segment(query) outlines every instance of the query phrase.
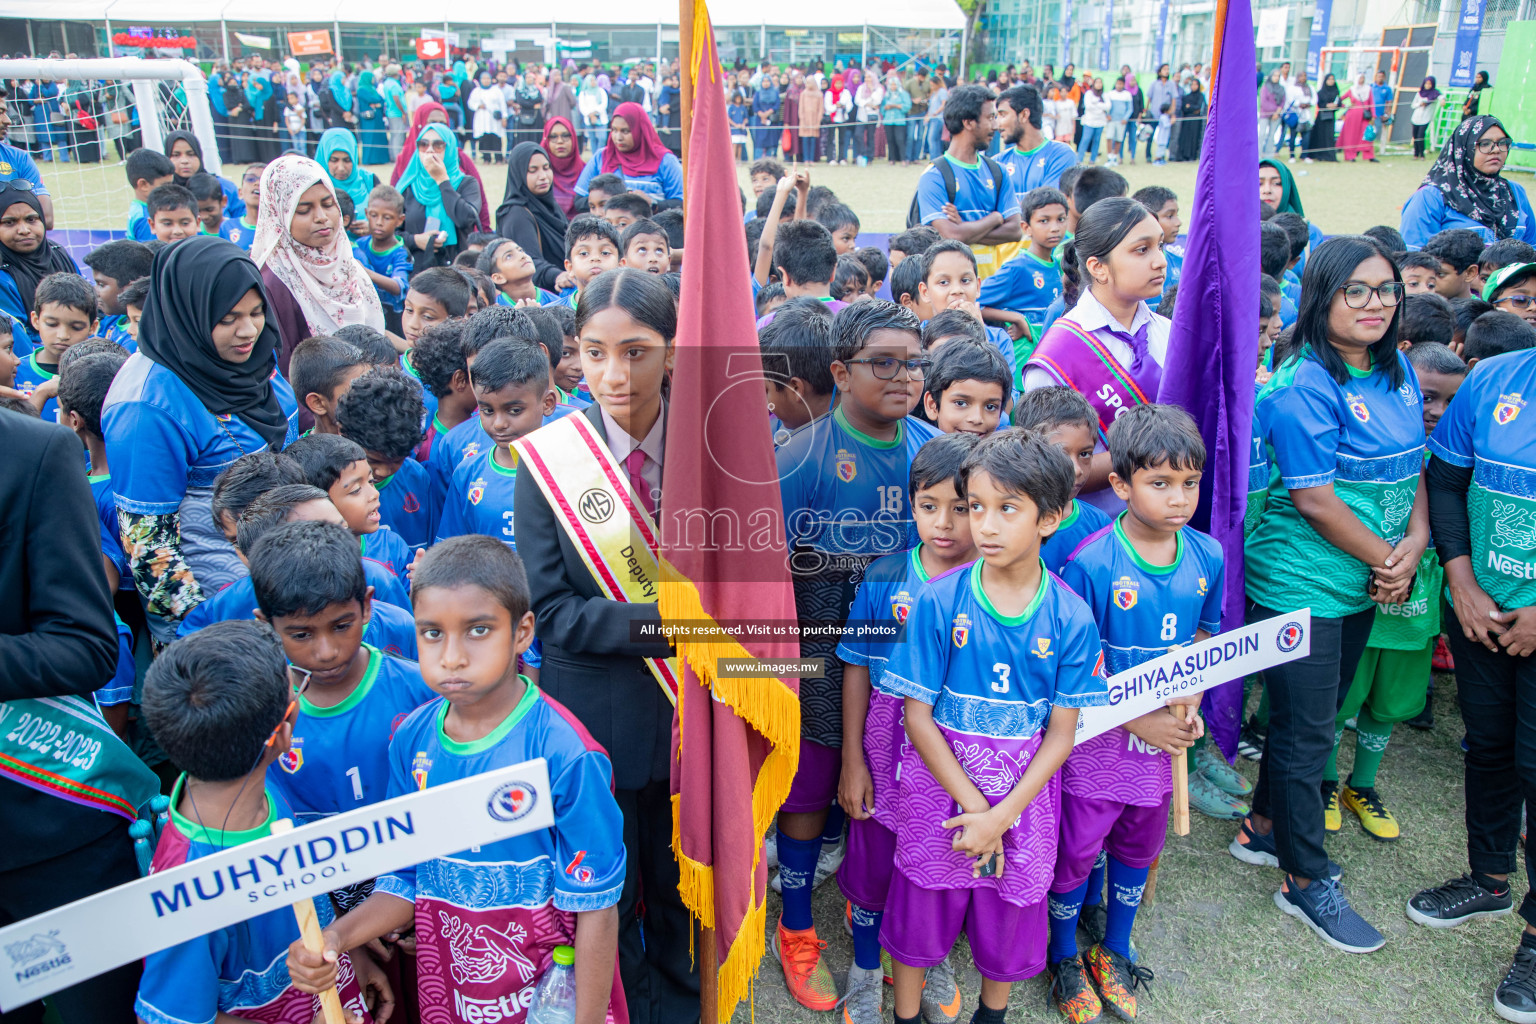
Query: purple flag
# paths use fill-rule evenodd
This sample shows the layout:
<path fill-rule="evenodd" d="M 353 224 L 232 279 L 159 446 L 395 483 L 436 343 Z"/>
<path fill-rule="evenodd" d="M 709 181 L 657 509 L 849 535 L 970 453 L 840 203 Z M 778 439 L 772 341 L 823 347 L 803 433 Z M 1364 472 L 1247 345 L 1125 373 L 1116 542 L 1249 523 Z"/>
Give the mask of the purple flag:
<path fill-rule="evenodd" d="M 1209 116 L 1189 219 L 1188 239 L 1158 401 L 1183 406 L 1199 426 L 1207 451 L 1200 508 L 1192 524 L 1220 541 L 1225 555 L 1224 629 L 1242 624 L 1244 613 L 1243 531 L 1258 354 L 1259 238 L 1256 204 L 1250 187 L 1258 164 L 1257 113 L 1252 69 L 1255 65 L 1254 32 L 1250 4 L 1241 0 L 1220 0 L 1217 9 L 1216 57 Z M 1242 710 L 1241 680 L 1207 691 L 1203 708 L 1213 736 L 1229 759 L 1235 755 Z"/>

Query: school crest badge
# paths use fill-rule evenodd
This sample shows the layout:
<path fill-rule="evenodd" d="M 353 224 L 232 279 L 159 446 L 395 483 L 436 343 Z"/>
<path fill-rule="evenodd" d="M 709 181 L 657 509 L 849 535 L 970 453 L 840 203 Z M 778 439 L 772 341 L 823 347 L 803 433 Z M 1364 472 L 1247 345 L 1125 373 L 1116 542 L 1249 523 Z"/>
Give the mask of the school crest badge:
<path fill-rule="evenodd" d="M 845 483 L 851 483 L 857 475 L 857 467 L 854 455 L 846 450 L 839 449 L 836 454 L 836 472 L 839 479 Z"/>
<path fill-rule="evenodd" d="M 1360 395 L 1347 392 L 1346 397 L 1349 409 L 1360 423 L 1368 423 L 1370 419 L 1370 410 Z"/>
<path fill-rule="evenodd" d="M 913 600 L 910 594 L 906 590 L 902 590 L 893 596 L 891 603 L 892 615 L 898 622 L 904 624 L 908 616 Z"/>
<path fill-rule="evenodd" d="M 412 763 L 412 777 L 418 787 L 418 791 L 427 789 L 428 774 L 433 763 L 431 758 L 423 751 L 418 751 L 414 756 Z"/>
<path fill-rule="evenodd" d="M 579 884 L 589 884 L 595 876 L 589 867 L 582 865 L 587 854 L 586 850 L 579 850 L 575 855 L 571 863 L 566 866 L 565 873 Z"/>
<path fill-rule="evenodd" d="M 1519 393 L 1501 395 L 1494 411 L 1494 421 L 1500 425 L 1505 425 L 1513 421 L 1526 403 Z"/>
<path fill-rule="evenodd" d="M 962 613 L 956 616 L 952 623 L 952 629 L 951 633 L 953 645 L 957 648 L 963 648 L 968 641 L 970 629 L 970 621 L 968 616 Z"/>
<path fill-rule="evenodd" d="M 484 495 L 486 487 L 485 481 L 482 477 L 472 482 L 470 489 L 467 494 L 468 499 L 472 505 L 478 505 Z"/>
<path fill-rule="evenodd" d="M 229 240 L 237 245 L 242 237 L 242 231 L 238 228 L 232 228 L 229 232 Z"/>
<path fill-rule="evenodd" d="M 1052 640 L 1048 637 L 1035 637 L 1035 647 L 1030 652 L 1038 658 L 1043 659 L 1050 657 L 1054 653 L 1051 649 Z"/>
<path fill-rule="evenodd" d="M 421 506 L 416 496 L 413 492 L 407 492 L 402 502 L 402 511 L 408 514 L 414 514 L 420 511 Z"/>
<path fill-rule="evenodd" d="M 1045 288 L 1045 280 L 1043 274 L 1038 270 L 1033 273 L 1033 281 L 1034 287 L 1038 290 Z"/>
<path fill-rule="evenodd" d="M 1136 606 L 1139 595 L 1139 582 L 1127 576 L 1123 576 L 1112 584 L 1112 598 L 1115 606 L 1123 611 L 1130 611 Z"/>
<path fill-rule="evenodd" d="M 0 161 L 0 175 L 11 175 L 13 171 L 13 166 L 7 161 Z"/>
<path fill-rule="evenodd" d="M 1208 584 L 1205 577 L 1199 577 L 1197 581 L 1197 595 L 1202 597 L 1208 595 Z"/>
<path fill-rule="evenodd" d="M 460 462 L 476 457 L 479 453 L 479 441 L 472 441 L 466 445 Z"/>
<path fill-rule="evenodd" d="M 293 736 L 290 749 L 278 758 L 278 763 L 282 770 L 289 774 L 295 774 L 301 769 L 303 762 L 303 737 Z"/>

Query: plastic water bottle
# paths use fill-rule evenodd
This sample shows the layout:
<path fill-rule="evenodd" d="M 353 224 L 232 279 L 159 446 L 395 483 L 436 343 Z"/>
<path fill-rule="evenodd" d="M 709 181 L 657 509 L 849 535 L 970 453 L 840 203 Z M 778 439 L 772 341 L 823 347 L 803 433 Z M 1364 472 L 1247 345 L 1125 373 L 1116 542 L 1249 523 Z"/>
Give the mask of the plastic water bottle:
<path fill-rule="evenodd" d="M 531 1005 L 526 1018 L 526 1024 L 574 1024 L 576 1009 L 576 989 L 574 975 L 574 947 L 561 945 L 554 948 L 552 956 L 553 964 L 537 985 Z"/>

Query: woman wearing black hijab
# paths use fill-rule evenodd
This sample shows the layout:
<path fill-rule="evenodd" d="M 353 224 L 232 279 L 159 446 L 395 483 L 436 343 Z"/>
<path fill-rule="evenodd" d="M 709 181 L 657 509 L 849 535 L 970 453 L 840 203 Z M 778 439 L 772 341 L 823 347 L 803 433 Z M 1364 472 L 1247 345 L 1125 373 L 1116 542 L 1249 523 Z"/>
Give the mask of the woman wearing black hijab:
<path fill-rule="evenodd" d="M 1305 158 L 1330 162 L 1336 162 L 1337 137 L 1335 127 L 1335 118 L 1339 106 L 1340 92 L 1334 75 L 1330 73 L 1325 76 L 1317 91 L 1316 119 L 1311 130 L 1304 154 Z"/>
<path fill-rule="evenodd" d="M 42 204 L 25 179 L 0 182 L 0 312 L 10 316 L 20 328 L 15 338 L 15 355 L 26 356 L 39 342 L 30 320 L 36 286 L 43 277 L 60 272 L 79 274 L 78 266 L 63 247 L 47 239 Z"/>
<path fill-rule="evenodd" d="M 1200 157 L 1206 125 L 1207 103 L 1198 78 L 1191 76 L 1188 83 L 1188 91 L 1179 99 L 1177 127 L 1177 142 L 1170 158 L 1177 162 L 1197 162 Z"/>
<path fill-rule="evenodd" d="M 281 448 L 296 437 L 296 406 L 291 388 L 276 371 L 277 330 L 266 320 L 266 300 L 259 269 L 239 247 L 215 236 L 196 236 L 161 250 L 156 256 L 139 330 L 138 350 L 119 371 L 104 404 L 102 421 L 124 545 L 157 642 L 170 642 L 181 619 L 204 598 L 245 573 L 234 549 L 212 517 L 210 500 L 216 476 L 244 454 Z"/>
<path fill-rule="evenodd" d="M 524 142 L 515 146 L 508 158 L 508 173 L 504 199 L 496 212 L 498 234 L 517 243 L 532 259 L 535 265 L 534 284 L 549 291 L 560 291 L 573 283 L 570 274 L 564 270 L 567 220 L 557 204 L 553 190 L 553 172 L 547 152 L 539 144 Z"/>
<path fill-rule="evenodd" d="M 211 173 L 204 162 L 201 143 L 191 131 L 177 130 L 167 134 L 164 140 L 164 153 L 172 163 L 175 184 L 187 187 L 192 175 L 201 172 Z M 224 217 L 239 217 L 247 212 L 245 203 L 239 198 L 237 186 L 226 177 L 214 174 L 225 197 Z"/>

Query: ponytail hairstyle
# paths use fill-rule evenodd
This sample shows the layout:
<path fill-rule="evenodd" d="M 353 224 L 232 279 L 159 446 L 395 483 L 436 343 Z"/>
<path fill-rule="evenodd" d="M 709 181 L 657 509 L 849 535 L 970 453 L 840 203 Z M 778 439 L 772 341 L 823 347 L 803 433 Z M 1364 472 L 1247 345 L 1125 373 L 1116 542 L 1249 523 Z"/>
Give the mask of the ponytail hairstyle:
<path fill-rule="evenodd" d="M 1065 241 L 1062 246 L 1060 261 L 1063 283 L 1063 301 L 1067 310 L 1072 309 L 1080 299 L 1083 281 L 1077 258 L 1075 238 Z"/>
<path fill-rule="evenodd" d="M 1081 213 L 1072 242 L 1071 260 L 1063 259 L 1064 267 L 1069 263 L 1075 267 L 1077 279 L 1081 287 L 1087 285 L 1092 281 L 1085 265 L 1090 259 L 1107 260 L 1111 252 L 1144 220 L 1155 217 L 1148 209 L 1135 199 L 1123 196 L 1114 196 L 1098 200 Z"/>
<path fill-rule="evenodd" d="M 1314 357 L 1338 384 L 1346 384 L 1350 378 L 1348 366 L 1328 339 L 1328 319 L 1334 298 L 1350 279 L 1359 265 L 1372 257 L 1381 257 L 1391 269 L 1392 279 L 1401 286 L 1401 274 L 1389 251 L 1376 239 L 1360 235 L 1344 235 L 1330 238 L 1316 247 L 1306 261 L 1294 337 L 1285 350 L 1287 357 L 1299 354 L 1303 346 L 1310 346 Z M 1387 329 L 1381 338 L 1369 347 L 1373 368 L 1386 373 L 1393 388 L 1401 387 L 1405 378 L 1397 353 L 1403 304 L 1401 300 L 1391 311 Z M 1275 366 L 1281 365 L 1277 349 Z"/>

